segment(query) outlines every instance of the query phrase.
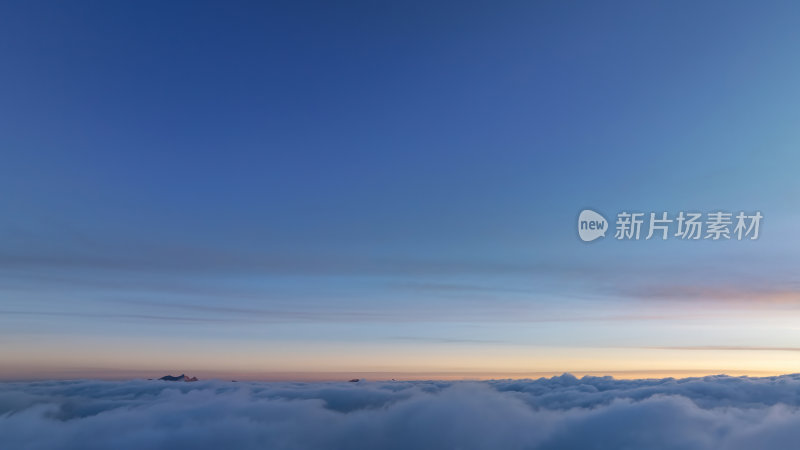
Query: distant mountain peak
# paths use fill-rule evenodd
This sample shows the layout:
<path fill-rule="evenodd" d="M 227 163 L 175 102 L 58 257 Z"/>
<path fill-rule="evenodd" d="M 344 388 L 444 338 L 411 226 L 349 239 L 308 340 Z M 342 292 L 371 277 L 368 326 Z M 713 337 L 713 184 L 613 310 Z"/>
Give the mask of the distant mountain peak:
<path fill-rule="evenodd" d="M 167 375 L 160 378 L 159 379 L 159 380 L 170 381 L 176 381 L 193 382 L 198 381 L 197 377 L 189 377 L 184 374 L 179 375 L 181 376 L 177 376 Z"/>

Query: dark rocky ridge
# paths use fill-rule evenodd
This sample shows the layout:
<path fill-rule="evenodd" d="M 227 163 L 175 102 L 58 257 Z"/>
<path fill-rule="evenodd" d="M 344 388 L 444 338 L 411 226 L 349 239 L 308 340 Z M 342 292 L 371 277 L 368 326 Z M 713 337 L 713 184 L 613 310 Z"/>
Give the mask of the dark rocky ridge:
<path fill-rule="evenodd" d="M 188 377 L 184 374 L 179 375 L 181 376 L 175 376 L 167 375 L 160 378 L 159 379 L 159 380 L 170 381 L 175 381 L 194 382 L 198 381 L 197 377 Z"/>

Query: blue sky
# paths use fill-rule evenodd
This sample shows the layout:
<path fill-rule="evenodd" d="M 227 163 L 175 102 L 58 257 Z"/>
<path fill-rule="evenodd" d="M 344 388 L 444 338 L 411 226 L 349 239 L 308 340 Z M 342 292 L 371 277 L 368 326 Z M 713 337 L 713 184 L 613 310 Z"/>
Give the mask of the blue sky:
<path fill-rule="evenodd" d="M 157 370 L 168 364 L 211 372 L 387 372 L 511 374 L 556 371 L 689 370 L 797 371 L 778 348 L 797 347 L 796 211 L 799 126 L 800 35 L 795 4 L 669 3 L 567 4 L 551 2 L 355 4 L 178 2 L 10 3 L 0 6 L 0 190 L 0 342 L 0 355 L 13 366 L 0 376 L 22 376 L 38 371 Z M 579 242 L 574 226 L 579 211 L 588 206 L 613 218 L 618 211 L 762 211 L 761 239 L 739 242 Z"/>

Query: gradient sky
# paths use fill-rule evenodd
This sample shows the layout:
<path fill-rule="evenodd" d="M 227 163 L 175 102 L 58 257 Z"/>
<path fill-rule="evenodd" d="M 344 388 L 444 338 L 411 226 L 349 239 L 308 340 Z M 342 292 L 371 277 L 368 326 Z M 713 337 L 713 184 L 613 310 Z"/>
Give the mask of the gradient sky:
<path fill-rule="evenodd" d="M 339 373 L 380 377 L 514 377 L 556 372 L 628 374 L 657 373 L 776 373 L 800 371 L 800 240 L 798 236 L 800 185 L 800 10 L 798 3 L 666 2 L 571 3 L 557 2 L 97 2 L 2 2 L 0 14 L 0 378 L 160 376 L 168 372 L 247 378 L 337 378 Z M 579 241 L 576 217 L 586 207 L 612 218 L 620 211 L 761 211 L 764 217 L 757 241 Z"/>

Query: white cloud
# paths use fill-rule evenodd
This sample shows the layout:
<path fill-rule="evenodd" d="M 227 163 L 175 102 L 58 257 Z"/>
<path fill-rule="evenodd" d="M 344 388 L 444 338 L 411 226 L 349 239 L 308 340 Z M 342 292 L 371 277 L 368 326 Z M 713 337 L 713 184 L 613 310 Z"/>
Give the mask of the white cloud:
<path fill-rule="evenodd" d="M 207 449 L 230 448 L 307 449 L 561 449 L 565 448 L 596 449 L 790 449 L 800 442 L 800 375 L 765 378 L 704 377 L 679 380 L 620 380 L 565 375 L 548 379 L 517 381 L 463 382 L 286 383 L 235 383 L 216 381 L 185 383 L 154 381 L 108 382 L 94 381 L 0 383 L 0 449 L 133 449 L 184 448 Z"/>

